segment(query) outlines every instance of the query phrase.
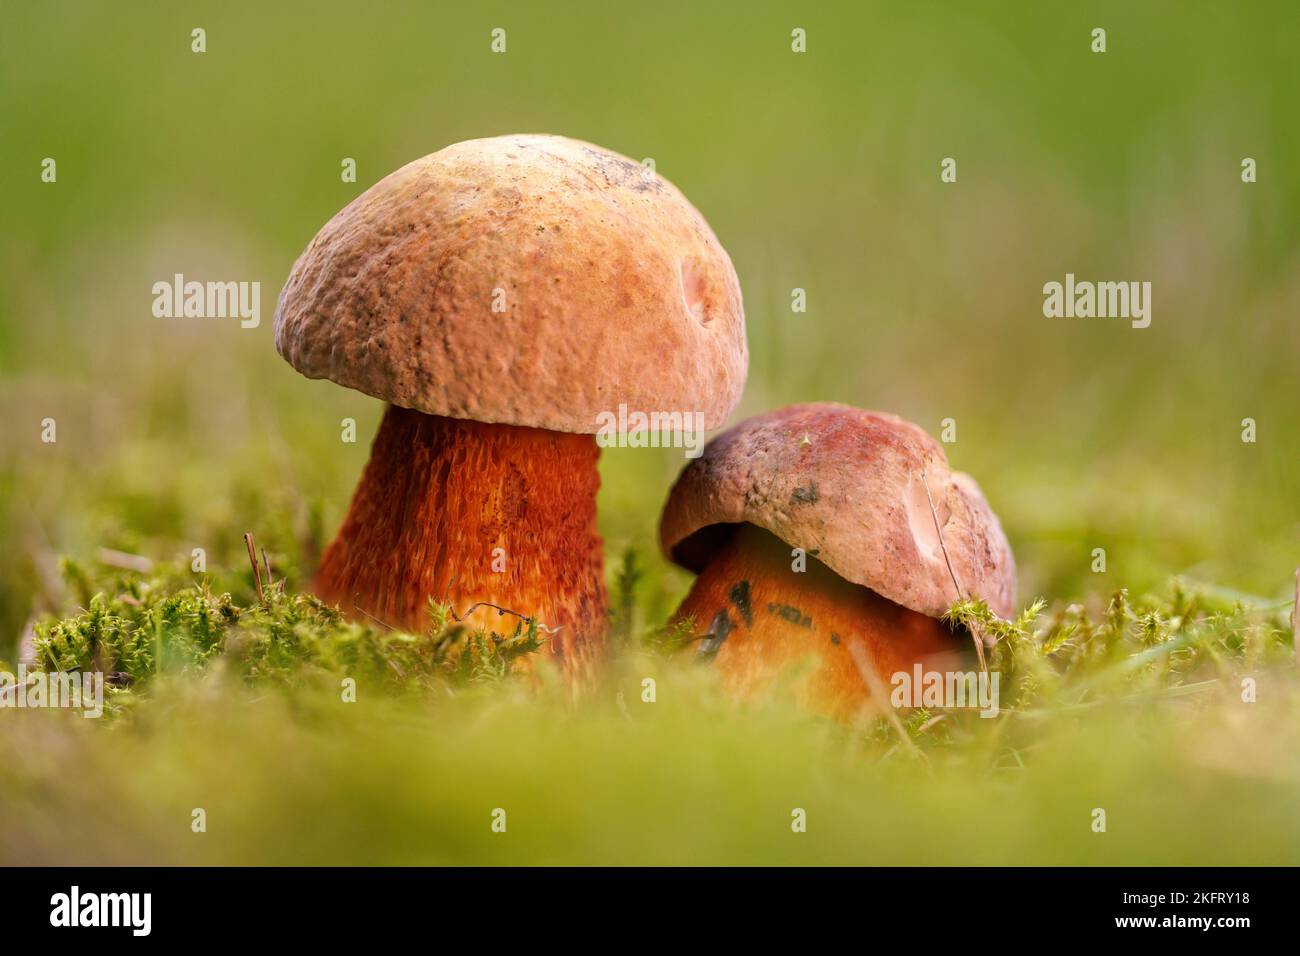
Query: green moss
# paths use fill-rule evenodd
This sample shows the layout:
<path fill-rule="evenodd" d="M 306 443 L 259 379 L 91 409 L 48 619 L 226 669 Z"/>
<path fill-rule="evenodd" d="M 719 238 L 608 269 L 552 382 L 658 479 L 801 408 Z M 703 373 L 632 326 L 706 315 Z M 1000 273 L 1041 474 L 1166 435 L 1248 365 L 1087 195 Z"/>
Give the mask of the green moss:
<path fill-rule="evenodd" d="M 109 721 L 83 721 L 50 711 L 7 712 L 0 721 L 0 809 L 44 836 L 0 849 L 4 862 L 315 863 L 1278 863 L 1300 855 L 1300 828 L 1292 811 L 1300 792 L 1300 710 L 1286 610 L 1175 583 L 1137 599 L 1122 591 L 1089 604 L 1032 605 L 1012 621 L 1000 620 L 978 601 L 954 604 L 949 618 L 990 638 L 989 664 L 1003 673 L 1002 712 L 989 720 L 970 710 L 913 710 L 898 727 L 879 720 L 845 728 L 805 714 L 796 701 L 812 662 L 798 664 L 759 701 L 733 701 L 687 648 L 690 624 L 666 628 L 647 610 L 654 593 L 628 559 L 613 592 L 646 623 L 616 643 L 604 681 L 576 700 L 540 659 L 535 680 L 517 681 L 518 663 L 545 645 L 544 629 L 521 621 L 500 635 L 456 624 L 448 608 L 431 602 L 426 632 L 411 634 L 344 620 L 336 610 L 277 581 L 259 602 L 236 577 L 233 594 L 169 565 L 142 576 L 68 562 L 65 573 L 91 591 L 85 610 L 39 624 L 36 649 L 45 668 L 83 667 L 97 661 L 130 677 L 108 697 Z M 510 839 L 492 841 L 487 822 L 495 806 L 510 812 Z M 810 831 L 792 841 L 788 813 L 796 805 L 809 811 Z M 198 839 L 187 828 L 193 806 L 206 807 L 211 833 Z M 1090 810 L 1107 808 L 1112 834 L 1092 833 Z M 1231 806 L 1233 828 L 1205 827 L 1204 820 Z M 1258 703 L 1244 703 L 1241 680 L 1259 682 Z M 355 679 L 356 703 L 339 692 L 344 677 Z"/>
<path fill-rule="evenodd" d="M 98 670 L 114 675 L 118 684 L 137 694 L 145 692 L 156 676 L 201 670 L 220 657 L 250 684 L 272 684 L 290 688 L 346 677 L 376 681 L 396 692 L 506 680 L 518 671 L 519 660 L 541 649 L 545 641 L 536 621 L 520 621 L 506 634 L 468 628 L 453 621 L 448 608 L 431 602 L 429 630 L 419 635 L 344 620 L 339 611 L 308 594 L 287 592 L 283 581 L 265 589 L 263 600 L 240 603 L 229 593 L 214 594 L 206 577 L 190 584 L 179 569 L 167 566 L 149 575 L 107 573 L 95 578 L 81 563 L 65 559 L 62 569 L 71 586 L 87 596 L 84 610 L 64 618 L 48 618 L 36 626 L 34 667 L 51 671 Z"/>
<path fill-rule="evenodd" d="M 988 666 L 1002 673 L 1004 701 L 1013 709 L 1066 707 L 1097 699 L 1099 695 L 1111 697 L 1169 692 L 1201 682 L 1225 680 L 1256 668 L 1285 668 L 1292 659 L 1292 637 L 1286 605 L 1262 607 L 1189 587 L 1176 579 L 1164 591 L 1132 600 L 1126 590 L 1119 590 L 1098 610 L 1077 603 L 1059 607 L 1040 623 L 1046 603 L 1036 601 L 1012 622 L 997 618 L 983 601 L 964 600 L 953 603 L 947 619 L 992 640 Z"/>

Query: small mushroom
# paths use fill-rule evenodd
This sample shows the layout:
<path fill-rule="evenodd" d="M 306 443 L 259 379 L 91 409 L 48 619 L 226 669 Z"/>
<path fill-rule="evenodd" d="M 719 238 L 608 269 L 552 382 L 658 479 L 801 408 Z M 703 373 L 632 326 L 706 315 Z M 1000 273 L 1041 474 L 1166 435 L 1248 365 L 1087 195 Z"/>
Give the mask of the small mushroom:
<path fill-rule="evenodd" d="M 557 136 L 515 135 L 458 143 L 409 164 L 381 180 L 328 221 L 298 260 L 279 298 L 275 322 L 276 349 L 303 376 L 329 379 L 390 403 L 343 525 L 324 553 L 312 586 L 322 598 L 400 629 L 424 629 L 429 598 L 446 601 L 475 624 L 492 625 L 506 612 L 538 619 L 552 631 L 548 647 L 573 669 L 598 657 L 607 620 L 602 547 L 596 524 L 600 415 L 619 409 L 700 411 L 708 428 L 720 425 L 738 400 L 748 368 L 741 293 L 731 261 L 705 221 L 674 186 L 645 166 L 596 146 Z"/>
<path fill-rule="evenodd" d="M 940 618 L 958 597 L 979 597 L 1002 617 L 1012 613 L 1016 565 L 1001 527 L 972 478 L 950 470 L 942 447 L 920 428 L 897 417 L 836 404 L 809 404 L 789 407 L 745 420 L 717 437 L 683 471 L 669 495 L 660 523 L 660 542 L 667 558 L 699 575 L 674 619 L 694 622 L 700 655 L 711 658 L 725 683 L 743 696 L 759 692 L 793 662 L 814 654 L 822 661 L 805 688 L 810 707 L 846 721 L 887 703 L 873 700 L 872 677 L 880 678 L 876 689 L 889 688 L 892 675 L 921 663 L 928 669 L 947 669 L 959 662 L 971 639 L 954 634 Z"/>

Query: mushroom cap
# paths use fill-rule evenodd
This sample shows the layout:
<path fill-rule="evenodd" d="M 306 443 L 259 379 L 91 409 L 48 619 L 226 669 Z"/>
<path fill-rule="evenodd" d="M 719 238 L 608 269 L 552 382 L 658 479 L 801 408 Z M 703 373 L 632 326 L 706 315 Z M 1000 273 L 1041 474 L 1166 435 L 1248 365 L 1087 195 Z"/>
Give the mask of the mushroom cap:
<path fill-rule="evenodd" d="M 957 597 L 954 574 L 965 596 L 981 597 L 1001 617 L 1012 614 L 1015 594 L 1015 562 L 1006 537 L 973 478 L 950 470 L 942 446 L 919 427 L 893 415 L 828 403 L 794 405 L 747 419 L 716 437 L 681 473 L 670 493 L 660 521 L 660 543 L 667 558 L 697 574 L 739 523 L 747 522 L 767 530 L 818 559 L 842 577 L 907 608 L 940 618 Z"/>
<path fill-rule="evenodd" d="M 719 427 L 740 399 L 748 364 L 741 289 L 729 257 L 702 216 L 671 183 L 640 163 L 588 143 L 550 135 L 512 135 L 457 143 L 404 166 L 378 182 L 330 219 L 299 257 L 280 296 L 275 317 L 275 347 L 292 366 L 309 378 L 325 378 L 400 406 L 435 415 L 580 433 L 598 433 L 597 416 L 626 403 L 631 412 L 703 412 L 706 427 Z"/>

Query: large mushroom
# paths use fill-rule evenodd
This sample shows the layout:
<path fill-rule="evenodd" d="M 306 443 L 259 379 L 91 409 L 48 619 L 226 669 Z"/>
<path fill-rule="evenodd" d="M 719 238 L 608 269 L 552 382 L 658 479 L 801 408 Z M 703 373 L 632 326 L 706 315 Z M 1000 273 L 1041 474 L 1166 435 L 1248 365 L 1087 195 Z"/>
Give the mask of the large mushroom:
<path fill-rule="evenodd" d="M 297 260 L 278 302 L 275 325 L 276 349 L 308 378 L 326 378 L 390 403 L 343 525 L 324 553 L 312 586 L 321 597 L 399 628 L 424 628 L 429 598 L 447 601 L 478 624 L 495 622 L 500 608 L 538 619 L 555 632 L 548 646 L 570 669 L 593 659 L 603 644 L 606 616 L 602 545 L 596 524 L 600 416 L 624 405 L 640 412 L 700 411 L 708 428 L 720 425 L 737 402 L 748 370 L 741 293 L 731 261 L 704 219 L 673 185 L 642 164 L 593 145 L 557 136 L 517 135 L 460 142 L 409 164 L 381 180 L 331 219 Z"/>
<path fill-rule="evenodd" d="M 660 541 L 667 558 L 699 575 L 674 619 L 694 622 L 700 654 L 711 659 L 725 683 L 743 696 L 758 693 L 795 661 L 815 654 L 822 661 L 805 687 L 812 708 L 848 720 L 884 706 L 872 693 L 890 685 L 892 675 L 920 664 L 929 669 L 952 667 L 969 644 L 940 619 L 958 596 L 983 598 L 998 615 L 1009 616 L 1014 600 L 1015 564 L 1003 531 L 972 478 L 950 470 L 942 447 L 920 428 L 897 417 L 836 404 L 809 404 L 789 407 L 748 419 L 715 438 L 684 470 L 671 491 L 661 519 Z"/>

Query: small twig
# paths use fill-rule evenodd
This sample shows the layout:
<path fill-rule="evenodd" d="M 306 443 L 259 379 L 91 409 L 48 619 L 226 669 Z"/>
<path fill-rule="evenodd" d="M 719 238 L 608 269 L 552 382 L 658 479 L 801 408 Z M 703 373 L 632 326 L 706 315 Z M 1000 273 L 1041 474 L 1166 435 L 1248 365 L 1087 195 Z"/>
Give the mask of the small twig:
<path fill-rule="evenodd" d="M 936 532 L 946 564 L 959 599 L 965 600 L 965 596 L 956 576 L 945 543 L 935 507 L 928 484 L 928 477 L 924 469 L 921 473 L 923 486 L 925 490 Z M 983 646 L 983 641 L 976 628 L 968 625 L 971 632 L 973 642 L 975 646 L 981 672 L 987 674 L 987 666 Z"/>
<path fill-rule="evenodd" d="M 925 732 L 934 726 L 943 721 L 947 718 L 948 714 L 939 714 L 932 717 L 919 727 L 916 732 L 918 735 Z"/>
<path fill-rule="evenodd" d="M 940 524 L 937 517 L 937 513 L 928 484 L 928 475 L 924 469 L 921 473 L 923 486 L 932 515 L 932 518 L 944 558 L 958 598 L 966 599 L 956 576 L 944 541 Z"/>
<path fill-rule="evenodd" d="M 451 615 L 458 623 L 462 623 L 480 607 L 489 607 L 497 610 L 499 615 L 511 614 L 530 624 L 536 623 L 539 630 L 552 634 L 558 633 L 564 627 L 551 628 L 539 622 L 534 618 L 489 602 L 476 602 L 467 609 L 463 615 L 457 613 L 451 605 L 447 605 Z"/>
<path fill-rule="evenodd" d="M 35 633 L 35 625 L 38 619 L 38 614 L 32 613 L 25 623 L 18 644 L 18 659 L 20 663 L 31 664 L 36 662 Z"/>
<path fill-rule="evenodd" d="M 902 742 L 916 756 L 924 756 L 909 735 L 889 702 L 889 695 L 862 647 L 857 642 L 849 641 L 848 646 L 850 656 L 863 679 L 867 683 L 870 694 L 893 727 Z"/>
<path fill-rule="evenodd" d="M 354 602 L 354 609 L 373 622 L 378 624 L 390 631 L 397 630 L 393 626 L 369 613 Z"/>
<path fill-rule="evenodd" d="M 58 562 L 48 537 L 40 523 L 33 521 L 28 527 L 26 535 L 31 562 L 37 573 L 37 581 L 45 610 L 53 611 L 62 607 L 67 599 L 67 588 L 58 567 Z"/>
<path fill-rule="evenodd" d="M 113 567 L 144 573 L 149 573 L 153 568 L 153 561 L 146 557 L 108 548 L 99 548 L 97 554 L 97 558 L 100 563 Z"/>
<path fill-rule="evenodd" d="M 269 590 L 273 584 L 273 578 L 271 569 L 264 545 L 261 549 L 262 560 L 265 567 L 267 578 L 266 585 Z"/>
<path fill-rule="evenodd" d="M 490 607 L 498 611 L 499 615 L 510 614 L 518 617 L 527 623 L 533 623 L 534 619 L 507 608 L 488 602 L 479 602 L 472 605 L 462 614 L 458 614 L 453 607 L 447 605 L 449 613 L 457 623 L 462 623 L 480 607 Z M 354 602 L 353 608 L 368 619 L 391 631 L 398 629 L 368 612 Z M 551 634 L 558 633 L 562 627 L 552 629 L 538 622 L 537 626 L 540 630 Z"/>
<path fill-rule="evenodd" d="M 250 561 L 254 574 L 255 583 L 259 602 L 265 602 L 263 587 L 252 533 L 245 533 L 244 537 Z"/>
<path fill-rule="evenodd" d="M 1138 703 L 1155 700 L 1174 699 L 1199 694 L 1221 685 L 1222 681 L 1218 677 L 1209 680 L 1150 691 L 1146 691 L 1119 697 L 1096 699 L 1079 703 L 1055 705 L 1051 708 L 1038 708 L 1026 710 L 1004 707 L 1000 708 L 1001 713 L 1022 718 L 1039 719 L 1049 719 L 1059 714 L 1081 712 L 1108 705 Z"/>
<path fill-rule="evenodd" d="M 498 611 L 499 615 L 511 614 L 530 624 L 534 623 L 534 618 L 489 602 L 478 602 L 472 605 L 462 614 L 458 614 L 450 600 L 451 592 L 459 576 L 458 570 L 449 581 L 441 603 L 448 608 L 449 613 L 457 623 L 462 623 L 480 607 L 490 607 Z M 540 622 L 536 622 L 539 630 L 549 634 L 559 633 L 563 626 L 551 629 Z"/>

